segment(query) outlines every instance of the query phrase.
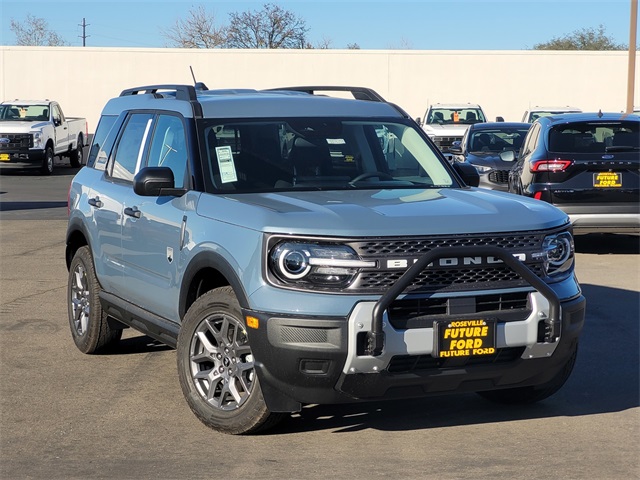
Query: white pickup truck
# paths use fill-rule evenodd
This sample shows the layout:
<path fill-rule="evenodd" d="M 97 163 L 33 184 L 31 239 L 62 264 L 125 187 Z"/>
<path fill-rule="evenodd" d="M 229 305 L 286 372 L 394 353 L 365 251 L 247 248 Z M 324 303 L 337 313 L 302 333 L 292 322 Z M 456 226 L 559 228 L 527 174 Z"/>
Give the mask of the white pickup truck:
<path fill-rule="evenodd" d="M 43 174 L 49 175 L 53 172 L 55 156 L 68 157 L 72 167 L 80 167 L 83 163 L 83 147 L 87 138 L 87 123 L 85 118 L 65 117 L 60 106 L 57 102 L 48 100 L 38 101 L 12 100 L 0 103 L 0 169 L 16 168 L 20 169 L 36 167 L 40 169 Z"/>

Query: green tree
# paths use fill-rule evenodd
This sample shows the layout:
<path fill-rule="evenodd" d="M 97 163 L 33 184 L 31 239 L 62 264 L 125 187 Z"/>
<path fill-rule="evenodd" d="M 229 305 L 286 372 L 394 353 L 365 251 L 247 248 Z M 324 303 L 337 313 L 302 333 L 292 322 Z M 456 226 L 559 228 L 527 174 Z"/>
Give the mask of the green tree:
<path fill-rule="evenodd" d="M 67 44 L 59 34 L 54 31 L 50 30 L 48 24 L 45 19 L 28 14 L 23 22 L 12 19 L 10 21 L 10 30 L 16 35 L 16 45 L 21 46 L 65 46 Z"/>
<path fill-rule="evenodd" d="M 249 11 L 229 14 L 230 22 L 227 33 L 227 47 L 234 48 L 284 49 L 291 48 L 304 48 L 309 46 L 306 36 L 308 29 L 305 20 L 291 12 L 277 5 L 268 3 L 263 5 L 262 10 Z"/>
<path fill-rule="evenodd" d="M 584 28 L 561 37 L 556 37 L 547 42 L 534 45 L 533 49 L 538 50 L 596 50 L 600 51 L 609 50 L 626 50 L 627 46 L 623 44 L 618 44 L 610 37 L 606 35 L 604 26 L 601 25 L 597 28 Z"/>

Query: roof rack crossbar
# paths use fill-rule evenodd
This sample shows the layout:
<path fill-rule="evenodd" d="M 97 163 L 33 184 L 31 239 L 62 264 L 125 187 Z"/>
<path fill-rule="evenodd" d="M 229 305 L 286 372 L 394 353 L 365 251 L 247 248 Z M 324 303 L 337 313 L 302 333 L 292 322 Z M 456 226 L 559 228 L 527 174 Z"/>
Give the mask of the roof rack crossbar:
<path fill-rule="evenodd" d="M 316 92 L 329 91 L 346 91 L 351 93 L 355 99 L 387 103 L 385 99 L 374 90 L 366 87 L 342 86 L 296 86 L 292 87 L 285 87 L 269 89 L 266 91 L 295 91 L 313 94 Z"/>
<path fill-rule="evenodd" d="M 164 84 L 162 85 L 153 85 L 130 88 L 122 91 L 120 96 L 124 96 L 142 94 L 156 94 L 160 90 L 176 91 L 176 99 L 181 100 L 194 102 L 197 101 L 196 90 L 193 86 L 189 85 L 169 84 Z"/>

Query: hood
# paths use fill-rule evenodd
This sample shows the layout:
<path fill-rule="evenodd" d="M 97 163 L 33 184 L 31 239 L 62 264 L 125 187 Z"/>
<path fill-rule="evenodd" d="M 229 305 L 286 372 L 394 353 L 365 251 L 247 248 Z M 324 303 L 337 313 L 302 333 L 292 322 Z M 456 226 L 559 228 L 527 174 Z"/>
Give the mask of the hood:
<path fill-rule="evenodd" d="M 31 130 L 35 130 L 40 129 L 48 125 L 48 122 L 36 121 L 32 122 L 26 121 L 0 121 L 0 133 L 24 133 Z"/>
<path fill-rule="evenodd" d="M 431 136 L 463 136 L 467 129 L 468 129 L 469 125 L 465 124 L 446 124 L 442 125 L 438 124 L 426 124 L 422 127 L 426 133 Z"/>
<path fill-rule="evenodd" d="M 566 223 L 568 218 L 566 214 L 547 203 L 525 197 L 477 188 L 459 189 L 449 188 L 445 189 L 378 190 L 297 192 L 254 194 L 218 195 L 202 194 L 198 202 L 197 211 L 199 215 L 251 229 L 265 232 L 307 235 L 351 237 L 376 236 L 421 236 L 426 235 L 521 231 L 552 228 Z"/>

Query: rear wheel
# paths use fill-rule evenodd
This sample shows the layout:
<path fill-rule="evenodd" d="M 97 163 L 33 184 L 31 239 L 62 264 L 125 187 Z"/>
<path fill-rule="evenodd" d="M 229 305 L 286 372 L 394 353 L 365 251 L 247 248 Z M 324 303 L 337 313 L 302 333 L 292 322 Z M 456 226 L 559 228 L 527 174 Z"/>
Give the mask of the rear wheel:
<path fill-rule="evenodd" d="M 103 310 L 99 298 L 99 284 L 96 276 L 91 253 L 86 245 L 77 250 L 70 265 L 68 284 L 68 314 L 72 337 L 78 349 L 84 353 L 95 353 L 120 340 L 122 333 L 122 329 L 117 329 L 110 326 L 106 314 Z"/>
<path fill-rule="evenodd" d="M 255 370 L 253 356 L 239 305 L 231 287 L 223 287 L 205 293 L 190 307 L 182 323 L 177 344 L 177 358 L 179 379 L 185 397 L 191 409 L 202 422 L 211 428 L 225 433 L 236 434 L 252 433 L 272 427 L 283 418 L 284 414 L 271 413 L 266 406 Z"/>
<path fill-rule="evenodd" d="M 541 385 L 489 391 L 476 392 L 481 396 L 487 399 L 498 403 L 507 404 L 523 404 L 534 403 L 545 399 L 557 392 L 565 383 L 569 377 L 574 367 L 577 356 L 578 344 L 576 343 L 569 359 L 561 370 L 553 379 L 546 383 Z"/>

